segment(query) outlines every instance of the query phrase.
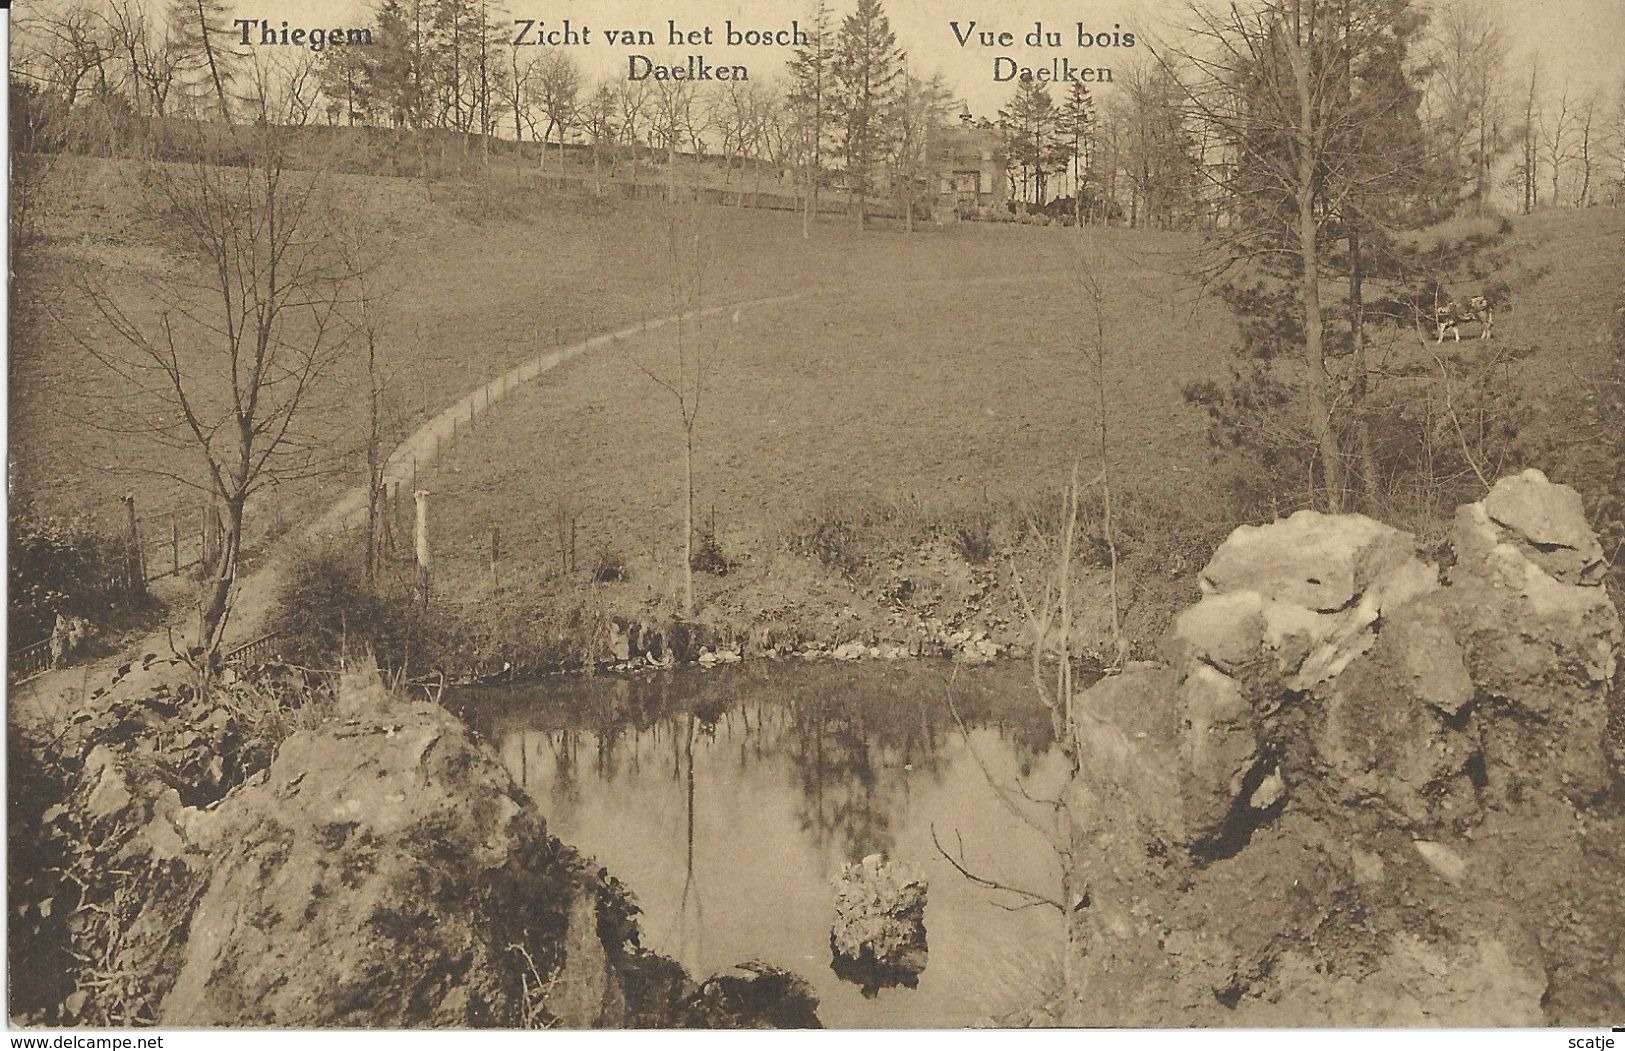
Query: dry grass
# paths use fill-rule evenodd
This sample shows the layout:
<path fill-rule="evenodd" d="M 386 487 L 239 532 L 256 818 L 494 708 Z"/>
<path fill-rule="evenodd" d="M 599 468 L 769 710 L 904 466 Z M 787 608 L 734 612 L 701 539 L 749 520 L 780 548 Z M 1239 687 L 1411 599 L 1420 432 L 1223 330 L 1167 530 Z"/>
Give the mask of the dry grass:
<path fill-rule="evenodd" d="M 462 219 L 443 199 L 457 188 L 381 177 L 339 176 L 334 179 L 345 212 L 389 250 L 377 284 L 392 288 L 383 367 L 393 377 L 385 399 L 393 437 L 401 437 L 470 388 L 549 347 L 670 312 L 668 235 L 659 209 L 641 205 L 596 205 L 501 187 L 507 199 L 490 222 Z M 42 243 L 19 271 L 13 320 L 12 386 L 13 485 L 49 513 L 88 512 L 111 529 L 120 525 L 117 496 L 134 489 L 147 511 L 199 505 L 199 496 L 147 472 L 150 468 L 193 470 L 170 452 L 99 429 L 108 376 L 68 334 L 67 326 L 109 339 L 71 290 L 83 279 L 105 287 L 140 312 L 138 277 L 185 273 L 189 264 L 152 213 L 151 194 L 128 167 L 82 158 L 61 158 L 54 169 L 42 221 Z M 704 283 L 710 298 L 725 303 L 801 289 L 841 274 L 857 244 L 865 257 L 860 272 L 877 275 L 989 272 L 982 262 L 957 251 L 941 236 L 909 238 L 882 233 L 859 237 L 841 223 L 821 226 L 803 243 L 793 217 L 709 207 L 701 218 L 709 244 Z M 279 533 L 364 474 L 359 448 L 365 413 L 363 363 L 356 356 L 332 374 L 313 418 L 334 448 L 354 451 L 354 469 L 345 477 L 292 486 L 269 497 L 250 529 L 259 538 Z M 516 196 L 529 203 L 517 218 L 510 200 Z"/>
<path fill-rule="evenodd" d="M 968 228 L 901 243 L 911 266 L 888 277 L 901 239 L 872 235 L 882 251 L 852 258 L 838 274 L 848 285 L 710 323 L 697 336 L 708 349 L 706 387 L 697 432 L 695 480 L 700 521 L 714 524 L 723 555 L 744 562 L 738 573 L 699 584 L 714 598 L 748 587 L 802 522 L 844 508 L 859 518 L 880 517 L 911 533 L 947 530 L 950 543 L 979 544 L 980 519 L 1039 513 L 1078 455 L 1090 465 L 1091 380 L 1073 339 L 1079 308 L 1065 268 L 1077 231 Z M 534 590 L 560 566 L 556 520 L 561 507 L 578 514 L 577 546 L 583 564 L 607 548 L 629 565 L 634 593 L 674 594 L 681 560 L 682 446 L 676 402 L 638 367 L 658 367 L 671 345 L 608 348 L 568 365 L 503 407 L 447 458 L 432 479 L 437 576 L 474 605 L 490 602 L 489 533 L 501 530 L 503 592 Z M 1108 322 L 1119 343 L 1108 367 L 1115 469 L 1197 505 L 1209 502 L 1203 421 L 1183 400 L 1181 386 L 1220 360 L 1230 329 L 1214 307 L 1191 315 L 1177 282 L 1135 261 L 1132 234 L 1094 233 L 1116 266 Z"/>
<path fill-rule="evenodd" d="M 706 392 L 697 432 L 696 488 L 700 521 L 714 521 L 722 555 L 744 561 L 741 573 L 703 580 L 705 589 L 748 587 L 753 563 L 770 562 L 795 518 L 836 498 L 929 506 L 934 518 L 951 519 L 987 506 L 1018 506 L 1051 489 L 1082 449 L 1092 399 L 1073 335 L 1081 316 L 1070 273 L 1085 235 L 1112 273 L 1107 310 L 1119 340 L 1111 382 L 1118 467 L 1130 474 L 1156 470 L 1155 485 L 1196 493 L 1205 455 L 1201 420 L 1184 405 L 1180 387 L 1222 358 L 1231 328 L 1216 305 L 1193 313 L 1181 282 L 1158 271 L 1190 242 L 1173 235 L 964 225 L 914 234 L 823 222 L 803 241 L 796 216 L 719 207 L 678 208 L 676 243 L 668 212 L 651 204 L 590 205 L 540 196 L 525 214 L 475 224 L 441 208 L 448 187 L 401 179 L 342 175 L 337 186 L 352 220 L 395 239 L 381 282 L 396 288 L 385 337 L 392 437 L 400 437 L 475 385 L 548 347 L 671 313 L 696 280 L 703 303 L 735 303 L 791 292 L 803 298 L 714 320 L 699 335 L 706 348 Z M 676 405 L 637 365 L 659 372 L 670 344 L 654 338 L 592 352 L 503 404 L 433 472 L 438 593 L 485 600 L 490 528 L 501 529 L 503 592 L 542 594 L 557 563 L 557 514 L 578 511 L 577 560 L 586 568 L 607 551 L 623 560 L 651 604 L 674 592 L 682 453 Z M 185 263 L 143 207 L 146 190 L 106 163 L 65 158 L 55 172 L 43 246 L 20 280 L 21 317 L 12 361 L 14 484 L 48 510 L 86 511 L 116 529 L 119 494 L 135 488 L 145 513 L 197 506 L 198 497 L 140 472 L 174 465 L 174 455 L 87 426 L 105 381 L 52 315 L 83 325 L 84 309 L 62 294 L 81 275 L 121 288 L 120 265 L 153 275 Z M 250 539 L 261 542 L 284 533 L 364 475 L 359 453 L 345 475 L 283 487 L 251 512 Z M 360 361 L 347 361 L 330 380 L 319 415 L 336 449 L 356 446 L 365 411 Z"/>

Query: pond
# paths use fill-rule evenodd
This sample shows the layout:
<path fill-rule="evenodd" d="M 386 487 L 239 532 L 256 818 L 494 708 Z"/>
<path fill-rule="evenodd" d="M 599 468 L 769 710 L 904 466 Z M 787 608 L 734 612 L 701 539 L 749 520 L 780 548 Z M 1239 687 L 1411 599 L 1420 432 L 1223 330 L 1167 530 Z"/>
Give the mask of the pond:
<path fill-rule="evenodd" d="M 562 677 L 544 684 L 466 692 L 458 700 L 466 719 L 495 745 L 512 773 L 539 804 L 553 833 L 594 856 L 635 893 L 641 908 L 645 946 L 681 961 L 698 978 L 752 959 L 788 969 L 811 981 L 820 1000 L 819 1017 L 829 1027 L 934 1027 L 988 1024 L 1038 1000 L 1056 979 L 1062 926 L 1056 909 L 967 879 L 943 853 L 980 878 L 1050 898 L 1060 897 L 1060 861 L 1050 844 L 1056 816 L 1044 800 L 1059 793 L 1066 769 L 1024 665 L 959 668 L 944 663 L 856 664 L 757 662 L 709 670 L 680 670 L 641 676 Z M 843 864 L 877 852 L 920 867 L 930 883 L 925 917 L 929 961 L 914 987 L 865 988 L 835 974 L 831 966 L 832 881 Z"/>

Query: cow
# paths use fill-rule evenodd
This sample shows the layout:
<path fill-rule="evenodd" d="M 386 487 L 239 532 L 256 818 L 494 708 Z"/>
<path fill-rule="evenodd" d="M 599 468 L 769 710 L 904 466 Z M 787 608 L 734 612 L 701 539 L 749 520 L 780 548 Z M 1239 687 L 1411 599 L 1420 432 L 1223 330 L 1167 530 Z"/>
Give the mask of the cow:
<path fill-rule="evenodd" d="M 1468 300 L 1465 308 L 1454 301 L 1448 302 L 1436 314 L 1436 344 L 1442 343 L 1447 333 L 1452 333 L 1456 341 L 1460 341 L 1460 323 L 1465 322 L 1481 322 L 1480 339 L 1492 339 L 1493 319 L 1493 308 L 1487 296 L 1478 295 Z"/>

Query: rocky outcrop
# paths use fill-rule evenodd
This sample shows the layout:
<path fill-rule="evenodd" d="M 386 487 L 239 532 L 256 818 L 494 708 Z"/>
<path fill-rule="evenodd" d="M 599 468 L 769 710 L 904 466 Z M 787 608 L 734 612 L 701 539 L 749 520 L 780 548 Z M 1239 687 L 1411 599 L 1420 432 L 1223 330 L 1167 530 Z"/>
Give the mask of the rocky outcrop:
<path fill-rule="evenodd" d="M 104 1003 L 98 991 L 56 1012 L 53 1020 L 194 1027 L 518 1027 L 814 1026 L 816 999 L 795 977 L 759 965 L 696 984 L 677 964 L 642 950 L 631 896 L 615 879 L 548 833 L 543 818 L 493 755 L 442 707 L 389 692 L 371 676 L 348 680 L 332 698 L 286 716 L 302 723 L 267 759 L 207 799 L 189 800 L 169 784 L 160 743 L 191 735 L 173 716 L 219 703 L 219 688 L 200 692 L 183 666 L 151 662 L 98 698 L 107 727 L 84 739 L 83 770 L 69 803 L 56 809 L 92 858 L 82 911 L 103 925 L 74 934 L 81 950 L 93 944 L 109 972 L 135 978 Z"/>
<path fill-rule="evenodd" d="M 1622 948 L 1615 921 L 1573 922 L 1574 896 L 1613 901 L 1600 884 L 1565 881 L 1567 900 L 1530 902 L 1533 870 L 1558 864 L 1551 838 L 1582 844 L 1591 807 L 1609 790 L 1608 699 L 1622 627 L 1601 585 L 1602 554 L 1573 491 L 1530 470 L 1499 482 L 1482 501 L 1460 508 L 1451 538 L 1454 558 L 1443 570 L 1420 558 L 1412 536 L 1363 516 L 1302 512 L 1270 525 L 1236 529 L 1200 575 L 1201 600 L 1178 616 L 1162 642 L 1163 664 L 1134 666 L 1093 686 L 1073 708 L 1080 770 L 1072 795 L 1083 838 L 1122 846 L 1090 867 L 1101 900 L 1080 928 L 1093 943 L 1081 961 L 1091 988 L 1120 994 L 1112 1024 L 1187 1024 L 1218 1008 L 1214 1021 L 1296 1020 L 1339 1025 L 1541 1021 L 1550 970 L 1541 947 L 1558 936 L 1577 938 L 1603 969 Z M 1407 995 L 1373 1003 L 1338 974 L 1408 989 Z M 1114 979 L 1126 970 L 1185 991 L 1183 1002 Z M 1540 839 L 1542 854 L 1508 860 L 1520 837 Z"/>
<path fill-rule="evenodd" d="M 925 967 L 928 958 L 924 919 L 928 885 L 922 875 L 911 866 L 875 854 L 844 866 L 835 880 L 835 918 L 830 939 L 838 973 L 858 981 L 870 994 L 882 984 L 910 983 Z"/>
<path fill-rule="evenodd" d="M 1609 784 L 1606 695 L 1615 671 L 1621 624 L 1601 581 L 1604 565 L 1599 542 L 1584 520 L 1578 494 L 1566 486 L 1552 486 L 1539 471 L 1530 470 L 1499 482 L 1485 500 L 1459 509 L 1452 535 L 1457 564 L 1451 569 L 1452 623 L 1464 650 L 1472 680 L 1483 698 L 1483 717 L 1479 719 L 1490 783 L 1495 792 L 1516 796 L 1530 789 L 1555 787 L 1572 800 L 1594 796 Z"/>

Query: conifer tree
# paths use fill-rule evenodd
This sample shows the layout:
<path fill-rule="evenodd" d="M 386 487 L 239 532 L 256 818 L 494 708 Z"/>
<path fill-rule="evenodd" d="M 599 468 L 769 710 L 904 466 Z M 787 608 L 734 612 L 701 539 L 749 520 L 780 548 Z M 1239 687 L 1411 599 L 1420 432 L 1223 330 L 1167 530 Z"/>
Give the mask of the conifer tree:
<path fill-rule="evenodd" d="M 1082 225 L 1084 218 L 1084 200 L 1086 192 L 1091 193 L 1090 178 L 1096 116 L 1095 102 L 1086 84 L 1074 79 L 1067 96 L 1057 109 L 1055 129 L 1058 143 L 1066 152 L 1072 175 L 1075 223 Z"/>
<path fill-rule="evenodd" d="M 803 237 L 809 236 L 811 220 L 817 209 L 819 189 L 823 179 L 824 149 L 829 129 L 830 108 L 834 75 L 834 37 L 831 12 L 827 0 L 818 0 L 808 31 L 809 44 L 795 50 L 787 66 L 790 81 L 789 102 L 802 145 L 802 164 L 805 182 L 803 217 Z"/>
<path fill-rule="evenodd" d="M 177 48 L 183 56 L 183 73 L 200 81 L 201 94 L 214 96 L 221 120 L 231 123 L 230 90 L 239 72 L 243 57 L 234 34 L 241 33 L 232 23 L 231 10 L 223 0 L 173 0 L 169 12 L 169 24 Z"/>
<path fill-rule="evenodd" d="M 880 0 L 859 0 L 856 10 L 843 21 L 835 46 L 833 112 L 840 132 L 848 182 L 856 198 L 856 213 L 860 228 L 866 220 L 867 202 L 877 185 L 876 174 L 891 145 L 893 109 L 898 97 L 904 57 Z"/>

